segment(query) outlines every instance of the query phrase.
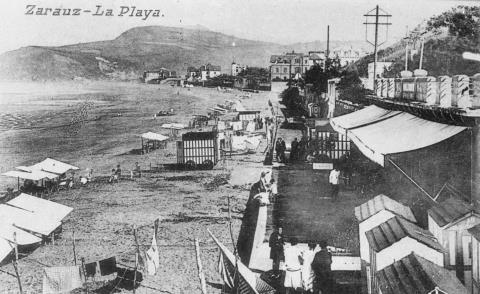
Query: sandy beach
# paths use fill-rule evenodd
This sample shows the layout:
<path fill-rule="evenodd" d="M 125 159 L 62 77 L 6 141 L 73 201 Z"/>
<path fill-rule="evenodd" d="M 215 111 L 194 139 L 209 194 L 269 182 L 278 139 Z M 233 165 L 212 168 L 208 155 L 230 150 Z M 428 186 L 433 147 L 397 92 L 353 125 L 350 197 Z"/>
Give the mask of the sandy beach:
<path fill-rule="evenodd" d="M 40 293 L 43 266 L 73 265 L 72 237 L 75 232 L 77 258 L 85 258 L 86 262 L 115 255 L 119 263 L 127 268 L 134 265 L 134 225 L 138 228 L 140 245 L 149 246 L 153 231 L 152 226 L 154 220 L 160 218 L 159 236 L 160 268 L 156 276 L 146 276 L 136 293 L 200 293 L 193 239 L 199 238 L 209 293 L 221 293 L 221 282 L 217 273 L 218 249 L 208 235 L 207 228 L 229 247 L 233 249 L 228 227 L 227 197 L 231 198 L 234 237 L 237 237 L 250 183 L 257 179 L 263 160 L 264 141 L 253 155 L 237 156 L 220 163 L 211 171 L 166 171 L 144 174 L 141 179 L 123 180 L 116 184 L 107 184 L 103 177 L 119 163 L 124 171 L 132 170 L 136 161 L 145 170 L 151 165 L 176 162 L 176 148 L 174 139 L 169 140 L 167 147 L 144 155 L 135 155 L 130 151 L 140 148 L 140 133 L 151 131 L 169 135 L 168 131 L 160 127 L 164 122 L 188 123 L 193 114 L 207 114 L 208 108 L 227 100 L 240 100 L 247 109 L 268 110 L 267 100 L 277 97 L 277 91 L 254 94 L 249 98 L 240 98 L 241 92 L 235 91 L 227 93 L 216 89 L 198 88 L 187 89 L 167 86 L 132 83 L 97 82 L 72 83 L 55 85 L 33 84 L 35 85 L 1 87 L 0 104 L 1 161 L 0 172 L 8 171 L 19 165 L 28 165 L 48 157 L 68 162 L 81 168 L 80 174 L 88 168 L 93 169 L 96 180 L 86 186 L 67 191 L 61 191 L 49 196 L 51 200 L 73 207 L 74 211 L 66 219 L 61 236 L 55 244 L 44 245 L 19 261 L 19 269 L 25 293 Z M 1 293 L 16 293 L 18 287 L 12 265 L 6 265 L 0 273 Z M 99 281 L 88 289 L 97 293 L 110 293 L 111 287 Z M 1 190 L 16 186 L 16 180 L 0 177 Z M 174 109 L 175 116 L 153 118 L 153 112 Z M 87 115 L 79 115 L 82 109 L 87 109 Z M 73 121 L 77 122 L 74 127 L 68 126 Z"/>

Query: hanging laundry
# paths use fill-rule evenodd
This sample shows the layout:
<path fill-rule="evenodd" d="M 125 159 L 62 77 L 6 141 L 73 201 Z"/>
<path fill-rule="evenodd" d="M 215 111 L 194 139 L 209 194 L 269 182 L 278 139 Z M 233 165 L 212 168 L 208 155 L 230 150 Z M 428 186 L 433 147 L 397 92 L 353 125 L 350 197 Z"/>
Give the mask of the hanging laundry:
<path fill-rule="evenodd" d="M 83 286 L 85 279 L 83 276 L 80 266 L 65 266 L 63 267 L 50 267 L 44 269 L 43 284 L 43 294 L 47 294 L 64 293 Z"/>
<path fill-rule="evenodd" d="M 93 263 L 88 263 L 84 265 L 85 273 L 86 277 L 94 277 L 97 273 L 97 262 L 91 262 Z"/>
<path fill-rule="evenodd" d="M 116 259 L 115 257 L 111 257 L 106 259 L 105 259 L 98 262 L 99 264 L 100 273 L 102 276 L 109 275 L 115 273 L 116 273 L 117 269 L 116 263 Z"/>
<path fill-rule="evenodd" d="M 157 270 L 159 266 L 159 254 L 155 234 L 154 234 L 151 247 L 146 251 L 146 273 L 149 275 L 155 275 Z"/>

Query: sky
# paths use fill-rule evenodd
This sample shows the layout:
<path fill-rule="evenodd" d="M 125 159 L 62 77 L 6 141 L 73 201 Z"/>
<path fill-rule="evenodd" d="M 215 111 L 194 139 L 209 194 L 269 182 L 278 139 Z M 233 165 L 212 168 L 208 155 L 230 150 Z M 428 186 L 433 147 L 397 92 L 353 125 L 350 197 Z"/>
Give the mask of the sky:
<path fill-rule="evenodd" d="M 189 26 L 200 25 L 219 32 L 247 39 L 267 41 L 285 44 L 318 40 L 326 40 L 327 25 L 330 25 L 330 40 L 361 40 L 365 38 L 364 14 L 378 5 L 384 10 L 392 15 L 388 37 L 389 41 L 397 40 L 405 35 L 407 27 L 412 28 L 422 21 L 458 5 L 480 5 L 480 1 L 426 0 L 248 0 L 17 0 L 13 1 L 1 0 L 0 17 L 0 53 L 29 45 L 46 46 L 54 46 L 113 39 L 131 27 L 156 25 L 173 26 Z M 28 15 L 26 5 L 35 5 L 35 12 L 39 8 L 76 8 L 93 11 L 91 13 L 82 13 L 78 16 Z M 141 10 L 160 10 L 160 17 L 152 17 L 153 13 L 147 18 L 127 15 L 133 10 L 132 5 Z M 103 10 L 112 9 L 114 16 L 91 16 L 97 5 Z M 129 7 L 129 12 L 120 17 L 121 6 Z"/>

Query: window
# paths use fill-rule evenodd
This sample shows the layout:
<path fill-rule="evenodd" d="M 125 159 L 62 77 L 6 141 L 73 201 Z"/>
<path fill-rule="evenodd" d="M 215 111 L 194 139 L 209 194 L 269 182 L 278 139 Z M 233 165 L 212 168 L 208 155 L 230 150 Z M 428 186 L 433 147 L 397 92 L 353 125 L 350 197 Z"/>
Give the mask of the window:
<path fill-rule="evenodd" d="M 284 73 L 287 73 L 288 70 L 285 66 L 284 71 Z"/>
<path fill-rule="evenodd" d="M 300 59 L 296 59 L 293 61 L 297 64 L 300 63 Z"/>
<path fill-rule="evenodd" d="M 279 68 L 277 67 L 276 69 L 276 73 L 279 73 Z"/>
<path fill-rule="evenodd" d="M 295 67 L 295 73 L 300 73 L 301 72 L 301 68 L 299 67 Z"/>

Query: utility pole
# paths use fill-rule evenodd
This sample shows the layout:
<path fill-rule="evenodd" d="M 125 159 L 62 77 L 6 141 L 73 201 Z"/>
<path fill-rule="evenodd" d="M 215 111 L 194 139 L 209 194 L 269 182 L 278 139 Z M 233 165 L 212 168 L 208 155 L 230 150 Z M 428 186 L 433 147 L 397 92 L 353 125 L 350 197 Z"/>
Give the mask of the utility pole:
<path fill-rule="evenodd" d="M 364 23 L 366 27 L 366 41 L 374 46 L 374 63 L 373 76 L 374 88 L 377 75 L 376 75 L 378 56 L 378 47 L 383 44 L 388 40 L 386 39 L 380 43 L 378 41 L 378 33 L 380 24 L 386 27 L 387 36 L 388 34 L 388 26 L 392 24 L 388 20 L 392 15 L 389 14 L 382 9 L 381 10 L 377 4 L 376 7 L 365 14 L 364 15 L 366 19 Z M 368 25 L 375 25 L 375 34 L 373 44 L 368 38 Z M 374 22 L 369 22 L 369 18 L 373 18 L 372 17 L 376 18 Z M 386 18 L 386 22 L 380 22 L 380 18 Z M 382 14 L 379 13 L 382 12 Z"/>
<path fill-rule="evenodd" d="M 326 61 L 324 71 L 326 71 L 326 67 L 329 59 L 330 47 L 330 27 L 331 26 L 327 25 L 327 42 L 326 57 Z"/>

